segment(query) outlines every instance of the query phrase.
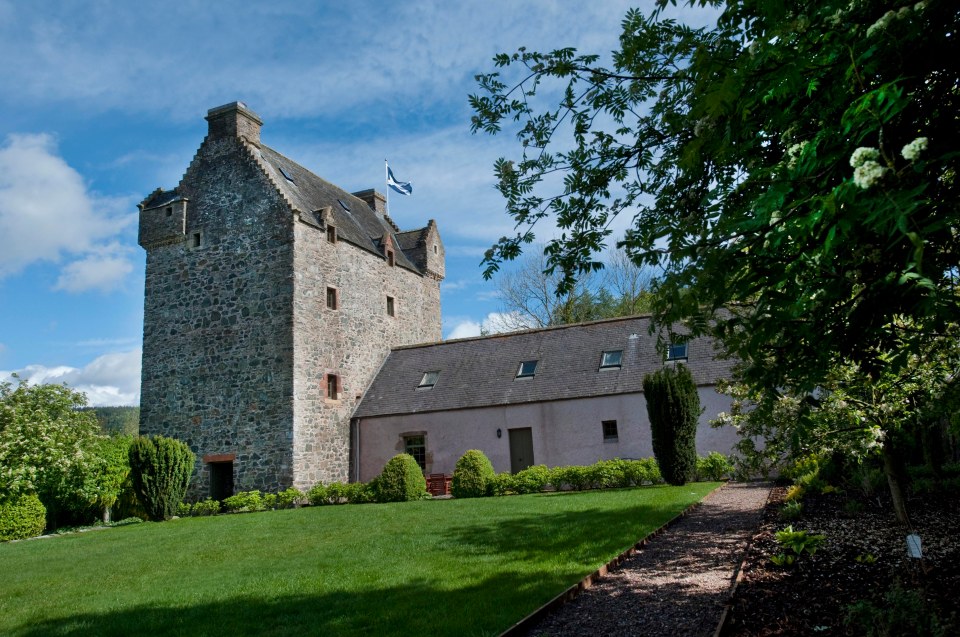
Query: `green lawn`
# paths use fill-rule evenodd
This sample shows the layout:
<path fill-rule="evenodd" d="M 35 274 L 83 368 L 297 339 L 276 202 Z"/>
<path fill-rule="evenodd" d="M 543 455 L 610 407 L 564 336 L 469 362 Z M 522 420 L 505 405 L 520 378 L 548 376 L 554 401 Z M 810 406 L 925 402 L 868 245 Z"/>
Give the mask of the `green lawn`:
<path fill-rule="evenodd" d="M 0 545 L 0 634 L 7 635 L 335 635 L 496 635 L 711 491 L 718 483 L 699 483 L 685 486 L 375 505 L 355 505 L 176 520 Z"/>

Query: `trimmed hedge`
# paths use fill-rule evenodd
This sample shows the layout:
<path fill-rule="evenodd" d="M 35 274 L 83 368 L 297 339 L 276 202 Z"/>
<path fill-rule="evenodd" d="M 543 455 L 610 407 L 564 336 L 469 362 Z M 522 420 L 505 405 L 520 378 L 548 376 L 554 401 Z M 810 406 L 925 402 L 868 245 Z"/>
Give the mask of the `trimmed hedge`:
<path fill-rule="evenodd" d="M 485 497 L 493 494 L 493 481 L 496 474 L 490 461 L 482 451 L 473 449 L 466 451 L 457 462 L 453 473 L 451 489 L 453 496 L 457 498 Z"/>
<path fill-rule="evenodd" d="M 46 509 L 38 497 L 31 494 L 8 499 L 0 501 L 0 541 L 5 541 L 30 538 L 43 534 L 46 524 Z"/>
<path fill-rule="evenodd" d="M 411 455 L 404 453 L 395 456 L 386 464 L 380 475 L 374 481 L 374 491 L 377 502 L 400 502 L 424 499 L 427 495 L 425 479 L 417 462 Z M 363 491 L 350 485 L 351 489 L 355 492 L 354 497 L 363 497 Z M 351 500 L 349 492 L 346 499 Z"/>
<path fill-rule="evenodd" d="M 194 467 L 195 456 L 186 444 L 177 440 L 157 435 L 150 437 L 140 437 L 133 442 L 129 451 L 131 474 L 134 490 L 148 517 L 154 521 L 161 521 L 174 516 L 184 498 Z"/>
<path fill-rule="evenodd" d="M 671 485 L 680 486 L 694 479 L 697 461 L 695 439 L 698 421 L 701 410 L 697 389 L 689 369 L 682 364 L 675 368 L 665 367 L 644 377 L 643 388 L 651 430 L 653 450 L 664 479 Z"/>

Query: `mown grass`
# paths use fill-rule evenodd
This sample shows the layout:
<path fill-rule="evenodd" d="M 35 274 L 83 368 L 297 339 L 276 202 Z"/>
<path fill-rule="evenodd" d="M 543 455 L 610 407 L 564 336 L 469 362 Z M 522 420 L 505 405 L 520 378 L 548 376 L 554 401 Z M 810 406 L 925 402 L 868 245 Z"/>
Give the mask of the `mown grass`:
<path fill-rule="evenodd" d="M 679 487 L 658 487 L 479 499 L 312 508 L 143 524 L 59 537 L 0 545 L 0 634 L 9 635 L 344 635 L 496 635 L 712 490 L 718 483 L 700 483 Z"/>

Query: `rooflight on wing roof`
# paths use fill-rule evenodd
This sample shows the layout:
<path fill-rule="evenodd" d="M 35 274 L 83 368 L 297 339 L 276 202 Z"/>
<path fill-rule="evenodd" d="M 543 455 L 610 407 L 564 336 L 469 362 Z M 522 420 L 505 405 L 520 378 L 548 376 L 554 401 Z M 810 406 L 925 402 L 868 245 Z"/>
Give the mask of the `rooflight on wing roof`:
<path fill-rule="evenodd" d="M 278 165 L 278 168 L 286 180 L 290 181 L 291 183 L 295 183 L 293 178 L 282 166 Z"/>
<path fill-rule="evenodd" d="M 337 199 L 337 200 L 339 204 L 343 209 L 349 213 L 351 211 L 349 207 L 345 202 L 340 199 Z"/>

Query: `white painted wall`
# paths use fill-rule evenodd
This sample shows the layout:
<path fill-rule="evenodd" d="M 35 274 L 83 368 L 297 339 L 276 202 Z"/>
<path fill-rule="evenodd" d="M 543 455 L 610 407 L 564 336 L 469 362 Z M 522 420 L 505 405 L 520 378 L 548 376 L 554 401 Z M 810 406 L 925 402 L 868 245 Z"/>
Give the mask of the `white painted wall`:
<path fill-rule="evenodd" d="M 426 434 L 426 473 L 452 473 L 457 460 L 467 449 L 480 449 L 488 456 L 497 472 L 510 471 L 509 429 L 527 427 L 533 429 L 534 463 L 551 466 L 586 465 L 601 459 L 625 458 L 634 459 L 653 456 L 645 401 L 642 393 L 464 410 L 367 418 L 359 422 L 359 479 L 365 482 L 377 476 L 390 458 L 403 451 L 403 434 Z M 708 387 L 700 387 L 699 394 L 704 411 L 701 416 L 696 441 L 698 454 L 703 455 L 711 451 L 729 454 L 738 439 L 732 428 L 714 429 L 707 424 L 721 412 L 729 410 L 731 400 Z M 618 442 L 604 442 L 601 423 L 605 420 L 616 420 L 618 424 Z"/>

